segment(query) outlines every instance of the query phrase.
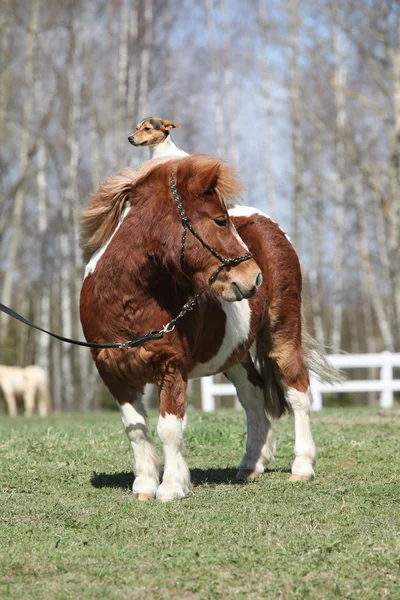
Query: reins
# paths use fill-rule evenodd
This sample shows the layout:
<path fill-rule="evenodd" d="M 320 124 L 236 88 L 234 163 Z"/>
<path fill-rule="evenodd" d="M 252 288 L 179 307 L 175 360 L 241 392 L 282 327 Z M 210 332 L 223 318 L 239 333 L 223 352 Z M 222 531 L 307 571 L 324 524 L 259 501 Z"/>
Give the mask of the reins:
<path fill-rule="evenodd" d="M 162 339 L 164 335 L 173 331 L 181 320 L 190 312 L 194 309 L 197 303 L 204 292 L 205 288 L 203 288 L 194 297 L 184 304 L 178 315 L 170 321 L 159 330 L 152 330 L 134 339 L 123 342 L 113 342 L 107 343 L 85 342 L 64 337 L 39 327 L 8 307 L 0 303 L 0 311 L 27 325 L 51 336 L 61 341 L 80 346 L 95 348 L 110 348 L 129 349 L 140 345 L 150 340 Z M 182 239 L 180 260 L 182 271 L 184 267 L 186 236 L 188 231 L 215 257 L 222 263 L 211 276 L 208 280 L 208 285 L 211 285 L 223 268 L 229 268 L 252 258 L 251 251 L 244 255 L 231 258 L 224 258 L 211 246 L 205 242 L 193 227 L 185 211 L 177 190 L 175 178 L 171 177 L 170 182 L 170 186 L 173 197 L 181 218 L 181 222 L 184 229 Z"/>

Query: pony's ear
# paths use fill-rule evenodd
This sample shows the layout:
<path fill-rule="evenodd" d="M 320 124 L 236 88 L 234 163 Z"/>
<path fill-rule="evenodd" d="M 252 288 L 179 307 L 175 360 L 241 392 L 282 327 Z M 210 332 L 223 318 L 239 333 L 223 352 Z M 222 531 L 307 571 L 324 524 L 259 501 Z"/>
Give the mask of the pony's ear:
<path fill-rule="evenodd" d="M 177 171 L 177 182 L 185 185 L 190 193 L 196 195 L 201 195 L 213 192 L 217 186 L 221 167 L 220 162 L 215 159 L 199 154 L 194 154 L 187 158 L 180 160 Z"/>

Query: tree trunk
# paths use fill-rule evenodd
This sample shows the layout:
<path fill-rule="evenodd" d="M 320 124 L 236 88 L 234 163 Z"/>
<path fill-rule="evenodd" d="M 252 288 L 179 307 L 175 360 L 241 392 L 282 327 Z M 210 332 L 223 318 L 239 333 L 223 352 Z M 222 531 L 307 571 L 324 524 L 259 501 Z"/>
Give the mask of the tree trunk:
<path fill-rule="evenodd" d="M 144 35 L 143 46 L 141 50 L 140 61 L 140 71 L 139 94 L 138 102 L 139 110 L 139 120 L 149 116 L 148 112 L 149 108 L 149 87 L 150 65 L 150 58 L 152 39 L 153 11 L 153 0 L 143 0 L 144 10 Z"/>
<path fill-rule="evenodd" d="M 6 65 L 8 64 L 10 32 L 11 30 L 8 10 L 9 9 L 10 0 L 3 0 L 3 6 L 0 15 L 0 34 L 1 38 L 0 53 L 0 63 L 2 67 L 0 70 L 0 140 L 3 144 L 3 137 L 5 129 L 6 116 L 7 110 L 9 90 L 9 84 L 10 80 L 9 75 L 9 70 Z"/>
<path fill-rule="evenodd" d="M 128 73 L 128 55 L 129 33 L 130 0 L 123 0 L 121 5 L 120 18 L 119 53 L 118 86 L 118 128 L 119 136 L 117 144 L 118 152 L 118 157 L 120 168 L 123 166 L 123 158 L 126 154 L 126 146 L 125 142 L 127 135 L 128 128 L 127 117 Z"/>
<path fill-rule="evenodd" d="M 61 262 L 61 268 L 60 272 L 61 280 L 62 336 L 72 338 L 80 329 L 73 329 L 73 323 L 77 323 L 77 302 L 76 277 L 81 268 L 80 254 L 77 252 L 78 242 L 76 206 L 74 209 L 74 201 L 77 196 L 77 175 L 80 149 L 78 132 L 81 115 L 82 69 L 83 50 L 82 41 L 82 30 L 71 31 L 71 35 L 75 35 L 75 45 L 70 73 L 69 87 L 70 91 L 70 107 L 67 143 L 69 158 L 67 172 L 67 180 L 62 207 L 62 217 L 63 227 L 60 238 Z M 64 395 L 65 405 L 68 410 L 75 408 L 74 401 L 75 396 L 73 363 L 74 359 L 74 351 L 71 345 L 63 344 L 61 351 L 62 380 Z M 75 372 L 80 370 L 82 364 L 80 360 L 77 365 L 75 360 Z"/>
<path fill-rule="evenodd" d="M 22 124 L 22 131 L 20 149 L 19 169 L 22 179 L 22 183 L 17 190 L 13 206 L 12 217 L 12 226 L 10 239 L 5 258 L 6 270 L 3 281 L 1 296 L 1 302 L 9 307 L 11 301 L 13 284 L 13 277 L 16 267 L 17 254 L 22 236 L 22 226 L 25 196 L 24 183 L 28 170 L 28 152 L 29 134 L 32 112 L 33 55 L 34 45 L 38 31 L 38 23 L 40 0 L 34 0 L 32 5 L 31 16 L 27 34 L 25 65 L 25 85 L 26 91 L 24 101 Z M 4 341 L 7 337 L 8 325 L 8 317 L 3 313 L 1 313 L 0 322 L 0 341 Z"/>
<path fill-rule="evenodd" d="M 385 313 L 384 307 L 380 290 L 378 287 L 372 267 L 371 262 L 368 244 L 368 229 L 365 211 L 365 204 L 363 198 L 363 190 L 362 181 L 358 178 L 355 191 L 355 198 L 358 226 L 358 237 L 362 268 L 362 287 L 365 297 L 365 308 L 367 309 L 370 300 L 377 318 L 377 322 L 382 338 L 386 350 L 393 351 L 394 347 L 394 341 L 389 322 Z M 368 311 L 366 318 L 372 319 Z"/>
<path fill-rule="evenodd" d="M 267 11 L 263 0 L 259 0 L 259 20 L 261 24 L 263 41 L 262 70 L 262 84 L 265 119 L 264 153 L 264 167 L 267 197 L 268 207 L 268 213 L 273 219 L 277 219 L 275 201 L 275 180 L 273 172 L 271 157 L 273 156 L 273 150 L 271 136 L 271 131 L 272 113 L 270 87 L 270 76 L 269 53 L 268 41 L 269 29 L 269 23 Z"/>
<path fill-rule="evenodd" d="M 336 212 L 335 219 L 335 249 L 334 264 L 333 317 L 331 337 L 331 344 L 334 351 L 339 351 L 341 346 L 342 334 L 343 302 L 343 254 L 344 232 L 344 200 L 345 144 L 344 140 L 346 120 L 346 113 L 344 87 L 346 82 L 346 70 L 342 52 L 344 43 L 340 36 L 339 15 L 339 0 L 335 0 L 332 7 L 332 48 L 334 64 L 333 82 L 336 116 L 335 166 L 336 170 L 335 195 Z"/>
<path fill-rule="evenodd" d="M 222 95 L 220 85 L 221 80 L 218 57 L 219 53 L 216 31 L 216 26 L 214 12 L 214 0 L 206 0 L 206 10 L 208 31 L 210 43 L 211 55 L 212 89 L 212 103 L 214 110 L 215 136 L 216 144 L 216 150 L 217 156 L 222 157 L 226 156 L 225 149 L 225 137 L 223 116 L 222 103 Z"/>
<path fill-rule="evenodd" d="M 392 73 L 392 101 L 394 120 L 394 124 L 391 147 L 390 180 L 391 194 L 388 213 L 389 231 L 388 242 L 392 268 L 392 275 L 394 299 L 396 314 L 397 345 L 400 346 L 400 272 L 399 268 L 400 248 L 400 9 L 397 7 L 396 22 L 397 44 L 391 51 Z"/>
<path fill-rule="evenodd" d="M 301 125 L 301 118 L 302 112 L 298 62 L 299 58 L 298 35 L 298 0 L 289 0 L 290 33 L 291 65 L 290 99 L 292 127 L 293 178 L 293 204 L 292 227 L 292 237 L 294 246 L 298 248 L 299 242 L 300 220 L 300 209 L 303 190 L 303 181 L 304 163 L 302 146 Z"/>
<path fill-rule="evenodd" d="M 223 54 L 225 91 L 227 104 L 228 128 L 230 135 L 229 153 L 225 158 L 231 161 L 232 165 L 237 169 L 239 168 L 239 116 L 235 101 L 235 88 L 233 79 L 232 58 L 232 45 L 227 34 L 230 30 L 228 16 L 228 0 L 222 0 L 221 6 L 222 16 L 223 40 Z"/>
<path fill-rule="evenodd" d="M 41 328 L 48 330 L 50 329 L 50 280 L 46 276 L 47 259 L 46 255 L 48 232 L 48 185 L 46 168 L 47 164 L 46 147 L 43 139 L 41 136 L 38 140 L 37 163 L 38 161 L 36 179 L 38 199 L 38 221 L 39 243 L 40 287 L 40 293 L 38 307 L 38 322 Z M 47 334 L 38 332 L 38 342 L 39 350 L 37 359 L 37 363 L 49 374 L 50 359 L 50 338 Z M 35 86 L 35 114 L 39 117 L 39 112 L 44 103 L 43 82 L 40 63 L 36 65 Z"/>
<path fill-rule="evenodd" d="M 127 108 L 128 134 L 131 134 L 135 128 L 139 120 L 137 111 L 138 79 L 137 59 L 138 53 L 138 34 L 139 30 L 138 25 L 139 14 L 138 10 L 138 0 L 134 0 L 130 9 L 129 23 L 130 21 L 129 40 L 129 46 L 130 58 L 128 66 L 128 91 Z M 124 140 L 126 143 L 126 164 L 134 168 L 139 165 L 139 154 L 137 149 L 133 149 L 126 139 L 127 135 L 125 135 Z"/>

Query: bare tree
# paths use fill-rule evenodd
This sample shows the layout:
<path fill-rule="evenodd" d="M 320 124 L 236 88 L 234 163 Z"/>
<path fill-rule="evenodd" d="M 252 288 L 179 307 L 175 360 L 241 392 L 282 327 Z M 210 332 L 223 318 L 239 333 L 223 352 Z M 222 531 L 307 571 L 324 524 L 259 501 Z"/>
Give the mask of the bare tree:
<path fill-rule="evenodd" d="M 222 157 L 225 156 L 224 129 L 222 94 L 220 84 L 221 79 L 220 74 L 219 61 L 218 57 L 219 53 L 217 36 L 214 9 L 214 0 L 206 0 L 206 6 L 207 24 L 210 43 L 211 59 L 212 85 L 212 94 L 214 114 L 216 149 L 217 155 Z"/>
<path fill-rule="evenodd" d="M 33 56 L 34 46 L 38 32 L 40 0 L 34 0 L 32 4 L 31 16 L 26 39 L 25 66 L 25 81 L 26 93 L 23 107 L 22 132 L 20 146 L 19 166 L 20 176 L 23 183 L 28 172 L 29 164 L 28 160 L 29 142 L 29 135 L 32 113 Z M 6 254 L 6 271 L 4 276 L 1 294 L 1 302 L 8 306 L 10 303 L 12 295 L 13 278 L 16 268 L 16 262 L 17 254 L 22 235 L 23 218 L 25 195 L 25 188 L 22 183 L 18 188 L 14 200 L 12 214 L 12 230 Z M 3 313 L 1 313 L 0 322 L 0 340 L 4 341 L 7 335 L 8 317 Z"/>
<path fill-rule="evenodd" d="M 344 200 L 345 144 L 344 139 L 345 135 L 346 113 L 344 88 L 346 81 L 346 68 L 343 55 L 344 40 L 340 33 L 340 27 L 339 0 L 335 0 L 332 5 L 332 48 L 334 64 L 333 81 L 336 115 L 336 131 L 335 154 L 336 171 L 335 182 L 335 209 L 336 213 L 335 220 L 335 237 L 333 317 L 331 337 L 331 344 L 334 350 L 341 349 L 343 303 L 343 251 L 345 216 L 344 211 Z"/>
<path fill-rule="evenodd" d="M 233 63 L 231 44 L 228 35 L 229 30 L 228 11 L 228 4 L 227 0 L 221 0 L 221 4 L 223 35 L 223 40 L 224 84 L 227 103 L 228 129 L 230 133 L 229 155 L 226 157 L 231 161 L 235 168 L 239 168 L 239 149 L 240 145 L 239 138 L 239 119 L 238 108 L 235 102 L 235 87 L 233 77 L 232 63 Z"/>
<path fill-rule="evenodd" d="M 139 90 L 138 105 L 140 118 L 144 118 L 148 116 L 149 104 L 149 100 L 148 96 L 149 90 L 149 73 L 152 38 L 153 14 L 153 0 L 143 0 L 144 20 L 144 37 L 143 44 L 140 55 L 140 69 Z"/>
<path fill-rule="evenodd" d="M 262 72 L 262 92 L 265 110 L 265 133 L 264 140 L 265 154 L 264 167 L 266 187 L 269 212 L 272 218 L 276 218 L 275 193 L 275 180 L 272 166 L 273 146 L 271 138 L 272 106 L 270 88 L 270 81 L 271 73 L 269 61 L 269 51 L 268 40 L 270 28 L 267 11 L 264 0 L 259 0 L 259 19 L 261 26 L 263 41 Z"/>
<path fill-rule="evenodd" d="M 301 117 L 302 113 L 300 83 L 299 82 L 299 70 L 298 17 L 298 0 L 289 0 L 290 36 L 290 48 L 291 52 L 290 67 L 291 76 L 289 93 L 290 97 L 292 129 L 293 176 L 293 200 L 292 223 L 292 234 L 295 247 L 297 247 L 299 242 L 300 218 L 300 208 L 303 189 L 303 178 L 304 166 L 301 131 Z"/>

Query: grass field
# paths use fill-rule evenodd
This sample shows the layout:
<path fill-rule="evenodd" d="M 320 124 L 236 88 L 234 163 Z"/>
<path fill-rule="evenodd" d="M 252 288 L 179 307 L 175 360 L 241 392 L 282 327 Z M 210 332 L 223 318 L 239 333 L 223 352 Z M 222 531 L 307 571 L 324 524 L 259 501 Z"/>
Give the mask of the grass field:
<path fill-rule="evenodd" d="M 185 454 L 190 465 L 194 486 L 191 498 L 166 505 L 155 502 L 140 503 L 133 500 L 129 490 L 132 484 L 130 448 L 116 413 L 54 416 L 46 420 L 3 417 L 0 424 L 1 482 L 0 597 L 32 599 L 142 598 L 155 599 L 258 599 L 348 598 L 357 599 L 400 598 L 400 410 L 385 412 L 375 409 L 326 410 L 313 416 L 313 430 L 319 453 L 316 480 L 309 484 L 288 482 L 293 442 L 293 426 L 290 416 L 275 424 L 278 443 L 277 459 L 270 471 L 252 483 L 235 483 L 234 476 L 245 446 L 244 413 L 226 410 L 213 414 L 190 413 Z M 157 415 L 153 415 L 150 422 L 155 427 Z"/>

